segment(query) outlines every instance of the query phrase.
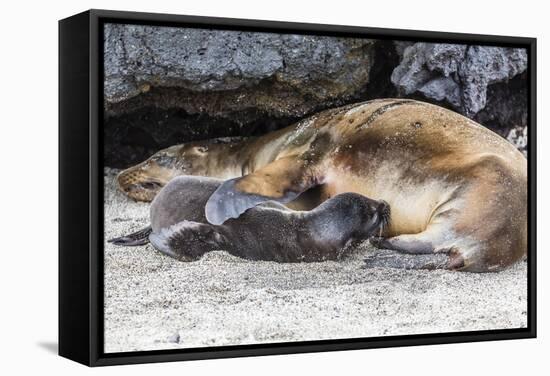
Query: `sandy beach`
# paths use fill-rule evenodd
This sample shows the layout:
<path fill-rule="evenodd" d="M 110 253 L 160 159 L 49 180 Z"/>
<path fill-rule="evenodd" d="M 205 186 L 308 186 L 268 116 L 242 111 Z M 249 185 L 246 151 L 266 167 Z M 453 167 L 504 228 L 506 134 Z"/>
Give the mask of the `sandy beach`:
<path fill-rule="evenodd" d="M 152 246 L 120 247 L 105 242 L 105 352 L 113 352 L 329 339 L 526 327 L 527 321 L 527 267 L 524 261 L 501 273 L 481 274 L 440 271 L 407 271 L 388 268 L 362 269 L 364 257 L 379 252 L 365 242 L 345 260 L 303 264 L 283 264 L 272 262 L 253 262 L 237 258 L 221 250 L 207 254 L 199 261 L 187 263 L 168 258 L 155 250 Z M 116 190 L 114 178 L 117 170 L 105 169 L 105 233 L 106 239 L 134 232 L 149 224 L 149 204 L 134 202 Z"/>

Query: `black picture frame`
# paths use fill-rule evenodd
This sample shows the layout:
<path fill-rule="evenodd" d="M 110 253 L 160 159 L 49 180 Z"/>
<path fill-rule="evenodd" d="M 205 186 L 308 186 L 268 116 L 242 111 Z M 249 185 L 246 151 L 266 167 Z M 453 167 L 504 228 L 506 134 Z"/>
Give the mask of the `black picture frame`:
<path fill-rule="evenodd" d="M 98 10 L 90 10 L 59 21 L 59 355 L 90 366 L 232 357 L 421 345 L 528 338 L 536 337 L 536 41 L 532 38 L 358 27 L 220 18 Z M 528 55 L 528 107 L 529 111 L 528 186 L 528 304 L 527 327 L 522 329 L 511 329 L 346 339 L 185 349 L 130 352 L 104 354 L 103 349 L 103 205 L 102 134 L 100 125 L 103 118 L 103 26 L 105 22 L 276 32 L 285 32 L 340 36 L 437 42 L 467 43 L 526 48 Z"/>

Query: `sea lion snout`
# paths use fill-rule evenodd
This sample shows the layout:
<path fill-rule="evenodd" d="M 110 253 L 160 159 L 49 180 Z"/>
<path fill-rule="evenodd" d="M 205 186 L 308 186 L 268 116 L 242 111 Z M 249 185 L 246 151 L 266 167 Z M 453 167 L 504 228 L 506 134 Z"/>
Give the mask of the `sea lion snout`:
<path fill-rule="evenodd" d="M 154 155 L 147 160 L 135 166 L 129 168 L 120 172 L 117 178 L 119 189 L 124 193 L 135 200 L 140 201 L 152 201 L 159 191 L 173 178 L 181 174 L 181 172 L 171 167 L 173 163 L 173 157 L 164 150 Z"/>
<path fill-rule="evenodd" d="M 391 215 L 390 205 L 385 200 L 376 200 L 357 194 L 359 200 L 363 201 L 363 205 L 359 204 L 360 210 L 359 216 L 362 224 L 362 233 L 361 238 L 367 238 L 382 233 L 389 224 Z"/>
<path fill-rule="evenodd" d="M 128 196 L 136 200 L 141 201 L 149 201 L 153 200 L 156 195 L 164 185 L 162 183 L 154 181 L 144 181 L 139 183 L 127 185 L 123 190 Z"/>
<path fill-rule="evenodd" d="M 385 201 L 380 199 L 377 209 L 381 219 L 381 226 L 383 230 L 388 224 L 389 224 L 391 216 L 391 210 L 390 205 Z"/>
<path fill-rule="evenodd" d="M 338 231 L 346 238 L 346 231 L 350 231 L 352 237 L 356 240 L 365 240 L 370 237 L 382 233 L 390 222 L 390 205 L 385 201 L 372 199 L 364 195 L 357 193 L 348 192 L 337 195 L 323 203 L 316 212 L 320 214 L 319 218 L 321 222 L 329 220 L 336 224 L 343 224 Z"/>
<path fill-rule="evenodd" d="M 160 176 L 155 176 L 152 174 L 145 174 L 137 168 L 131 168 L 120 172 L 117 178 L 119 189 L 124 193 L 135 200 L 142 201 L 151 201 L 165 184 L 168 181 Z"/>
<path fill-rule="evenodd" d="M 377 234 L 382 233 L 388 225 L 390 221 L 390 217 L 391 213 L 390 206 L 386 201 L 380 200 L 381 201 L 376 200 L 375 209 L 370 220 L 367 221 L 367 230 L 370 236 Z"/>

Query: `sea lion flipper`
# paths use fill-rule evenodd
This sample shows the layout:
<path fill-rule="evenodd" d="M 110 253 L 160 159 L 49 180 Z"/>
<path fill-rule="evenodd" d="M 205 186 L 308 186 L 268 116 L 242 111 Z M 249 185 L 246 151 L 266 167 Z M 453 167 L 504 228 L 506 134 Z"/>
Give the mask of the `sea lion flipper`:
<path fill-rule="evenodd" d="M 441 235 L 443 233 L 440 226 L 430 226 L 426 231 L 416 234 L 405 234 L 389 238 L 373 237 L 370 238 L 370 243 L 376 247 L 392 252 L 376 259 L 369 258 L 365 259 L 366 267 L 386 266 L 394 268 L 409 269 L 448 269 L 457 270 L 462 269 L 465 265 L 464 259 L 459 249 L 455 246 L 449 246 L 445 237 Z"/>
<path fill-rule="evenodd" d="M 217 249 L 223 248 L 223 236 L 211 225 L 185 220 L 173 225 L 151 234 L 150 237 L 151 244 L 159 251 L 173 258 L 183 261 L 191 261 L 199 259 L 205 253 Z"/>
<path fill-rule="evenodd" d="M 220 225 L 230 218 L 237 218 L 248 209 L 267 201 L 272 200 L 272 198 L 266 196 L 242 192 L 236 187 L 236 183 L 241 179 L 239 178 L 226 181 L 215 191 L 209 199 L 205 207 L 205 215 L 209 223 L 216 225 Z M 287 202 L 282 198 L 281 202 Z"/>
<path fill-rule="evenodd" d="M 416 270 L 423 269 L 427 270 L 444 269 L 451 269 L 451 258 L 446 254 L 440 253 L 409 255 L 404 254 L 394 251 L 386 251 L 376 255 L 366 257 L 364 261 L 365 262 L 363 268 L 367 269 L 380 267 L 384 268 L 388 268 L 412 270 Z"/>
<path fill-rule="evenodd" d="M 435 248 L 431 239 L 427 236 L 425 236 L 426 232 L 418 234 L 406 234 L 390 238 L 376 237 L 371 237 L 369 240 L 372 245 L 378 248 L 392 250 L 408 254 L 429 254 L 434 252 Z"/>
<path fill-rule="evenodd" d="M 123 246 L 133 246 L 144 245 L 149 243 L 149 238 L 148 240 L 149 235 L 152 231 L 151 225 L 145 228 L 131 234 L 120 237 L 109 239 L 108 242 L 116 245 Z"/>
<path fill-rule="evenodd" d="M 275 161 L 252 173 L 243 177 L 227 180 L 210 196 L 205 208 L 206 219 L 212 224 L 218 225 L 223 223 L 230 218 L 236 218 L 249 209 L 261 203 L 272 200 L 282 203 L 287 203 L 293 200 L 304 191 L 318 184 L 312 169 L 308 162 L 300 156 L 289 156 Z"/>

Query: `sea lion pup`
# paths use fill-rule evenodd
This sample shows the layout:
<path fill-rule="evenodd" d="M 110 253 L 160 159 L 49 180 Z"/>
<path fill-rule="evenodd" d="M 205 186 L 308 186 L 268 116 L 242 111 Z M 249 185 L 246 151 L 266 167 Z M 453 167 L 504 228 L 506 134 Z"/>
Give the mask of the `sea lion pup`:
<path fill-rule="evenodd" d="M 253 260 L 264 260 L 282 262 L 309 262 L 338 259 L 355 244 L 382 230 L 389 220 L 389 206 L 384 202 L 376 201 L 355 193 L 343 193 L 329 199 L 313 210 L 301 212 L 292 210 L 276 202 L 266 202 L 248 210 L 236 219 L 230 219 L 222 225 L 209 225 L 204 216 L 204 206 L 210 196 L 224 181 L 216 179 L 200 177 L 185 176 L 175 178 L 162 189 L 153 201 L 151 208 L 151 227 L 130 235 L 110 240 L 116 245 L 136 245 L 150 242 L 156 249 L 169 256 L 184 261 L 198 260 L 204 253 L 215 250 L 225 250 L 236 256 Z"/>
<path fill-rule="evenodd" d="M 410 254 L 443 254 L 447 261 L 440 264 L 442 268 L 475 272 L 498 271 L 526 257 L 527 249 L 527 160 L 511 143 L 464 116 L 438 106 L 407 99 L 382 99 L 342 107 L 321 112 L 284 129 L 228 146 L 218 144 L 200 155 L 197 144 L 182 145 L 172 148 L 168 159 L 164 150 L 144 163 L 123 172 L 119 181 L 124 191 L 127 176 L 139 176 L 138 181 L 154 180 L 163 184 L 168 177 L 184 173 L 179 166 L 184 165 L 186 174 L 216 176 L 222 173 L 227 180 L 213 193 L 206 206 L 206 217 L 211 224 L 220 224 L 263 202 L 270 200 L 307 209 L 342 192 L 355 192 L 374 199 L 387 201 L 392 209 L 392 221 L 375 245 Z M 163 163 L 154 162 L 155 158 L 164 159 Z"/>
<path fill-rule="evenodd" d="M 204 208 L 210 196 L 223 182 L 223 180 L 208 177 L 194 176 L 178 176 L 170 181 L 170 183 L 163 187 L 155 197 L 150 207 L 150 217 L 151 225 L 143 229 L 131 234 L 109 240 L 112 244 L 127 246 L 133 246 L 149 244 L 149 236 L 152 232 L 158 233 L 162 230 L 185 220 L 193 222 L 207 223 Z"/>

